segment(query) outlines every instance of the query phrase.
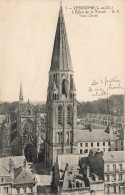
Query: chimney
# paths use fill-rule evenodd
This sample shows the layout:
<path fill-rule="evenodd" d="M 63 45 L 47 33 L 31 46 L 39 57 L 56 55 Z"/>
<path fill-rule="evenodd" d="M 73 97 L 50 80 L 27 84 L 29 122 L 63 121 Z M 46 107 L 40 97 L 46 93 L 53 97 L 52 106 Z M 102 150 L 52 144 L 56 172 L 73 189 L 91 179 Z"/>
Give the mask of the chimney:
<path fill-rule="evenodd" d="M 66 162 L 66 166 L 65 170 L 68 171 L 69 171 L 69 164 L 67 163 Z"/>
<path fill-rule="evenodd" d="M 74 173 L 74 188 L 76 188 L 76 175 Z"/>
<path fill-rule="evenodd" d="M 90 176 L 90 166 L 87 166 L 87 178 L 91 177 Z"/>
<path fill-rule="evenodd" d="M 23 168 L 26 169 L 26 159 L 24 159 L 23 164 Z"/>
<path fill-rule="evenodd" d="M 14 164 L 12 160 L 11 159 L 10 157 L 9 166 L 9 172 L 12 179 L 14 179 Z"/>

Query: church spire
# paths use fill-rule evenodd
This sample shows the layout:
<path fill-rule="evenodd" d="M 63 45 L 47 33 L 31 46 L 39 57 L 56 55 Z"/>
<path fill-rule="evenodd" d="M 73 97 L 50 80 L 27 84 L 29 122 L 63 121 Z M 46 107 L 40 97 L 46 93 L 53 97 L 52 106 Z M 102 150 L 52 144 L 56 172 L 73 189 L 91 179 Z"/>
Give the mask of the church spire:
<path fill-rule="evenodd" d="M 66 30 L 64 18 L 63 13 L 63 9 L 61 4 L 60 3 L 60 8 L 59 12 L 58 21 L 57 25 L 55 38 L 52 57 L 51 64 L 50 72 L 51 71 L 73 71 L 72 66 L 70 54 L 68 42 Z"/>
<path fill-rule="evenodd" d="M 20 86 L 19 98 L 19 102 L 23 102 L 23 92 L 22 87 L 22 83 L 21 81 Z"/>

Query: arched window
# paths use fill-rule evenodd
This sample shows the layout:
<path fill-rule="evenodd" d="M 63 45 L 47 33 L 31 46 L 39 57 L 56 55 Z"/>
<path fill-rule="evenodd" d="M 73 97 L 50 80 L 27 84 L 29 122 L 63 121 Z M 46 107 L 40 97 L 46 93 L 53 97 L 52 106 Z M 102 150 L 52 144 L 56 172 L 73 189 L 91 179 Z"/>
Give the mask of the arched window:
<path fill-rule="evenodd" d="M 28 115 L 32 114 L 31 113 L 30 109 L 28 109 Z"/>
<path fill-rule="evenodd" d="M 54 80 L 56 83 L 57 85 L 57 74 L 54 74 L 53 76 Z"/>
<path fill-rule="evenodd" d="M 59 145 L 60 141 L 60 133 L 58 131 L 57 136 L 57 142 Z"/>
<path fill-rule="evenodd" d="M 58 109 L 58 124 L 62 125 L 62 107 L 59 106 Z"/>
<path fill-rule="evenodd" d="M 64 143 L 63 142 L 63 135 L 61 131 L 60 136 L 60 144 Z"/>
<path fill-rule="evenodd" d="M 69 107 L 67 107 L 67 124 L 71 125 L 71 108 Z"/>
<path fill-rule="evenodd" d="M 69 132 L 67 132 L 66 135 L 66 141 L 69 146 Z"/>
<path fill-rule="evenodd" d="M 57 137 L 57 140 L 60 145 L 63 141 L 63 137 L 62 132 L 58 132 L 57 135 L 58 139 Z"/>
<path fill-rule="evenodd" d="M 77 180 L 76 185 L 76 187 L 80 188 L 79 187 L 79 182 Z"/>
<path fill-rule="evenodd" d="M 66 92 L 66 82 L 65 78 L 62 82 L 62 94 L 66 94 L 64 95 L 68 94 Z"/>
<path fill-rule="evenodd" d="M 72 144 L 72 132 L 70 132 L 70 144 Z"/>
<path fill-rule="evenodd" d="M 53 94 L 53 100 L 56 100 L 57 99 L 57 95 L 55 94 Z"/>

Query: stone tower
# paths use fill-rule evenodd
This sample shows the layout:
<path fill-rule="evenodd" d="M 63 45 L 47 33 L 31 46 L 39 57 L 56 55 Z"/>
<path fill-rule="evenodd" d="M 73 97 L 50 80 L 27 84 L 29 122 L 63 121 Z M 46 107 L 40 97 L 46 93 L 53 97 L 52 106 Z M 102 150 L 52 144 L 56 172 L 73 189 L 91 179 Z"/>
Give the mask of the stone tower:
<path fill-rule="evenodd" d="M 47 109 L 46 118 L 46 144 L 45 148 L 46 166 L 51 168 L 55 163 L 57 159 L 58 154 L 65 154 L 76 153 L 76 139 L 77 117 L 77 110 L 76 95 L 76 91 L 74 81 L 74 74 L 72 66 L 69 48 L 63 12 L 62 5 L 60 8 L 57 25 L 55 38 L 52 56 L 51 65 L 49 73 L 49 79 L 47 99 L 46 111 Z"/>

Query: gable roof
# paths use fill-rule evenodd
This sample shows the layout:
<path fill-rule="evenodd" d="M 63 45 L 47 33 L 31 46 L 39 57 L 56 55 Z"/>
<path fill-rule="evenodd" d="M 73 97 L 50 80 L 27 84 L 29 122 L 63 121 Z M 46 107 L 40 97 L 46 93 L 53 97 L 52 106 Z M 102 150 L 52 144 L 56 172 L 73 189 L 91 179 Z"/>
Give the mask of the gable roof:
<path fill-rule="evenodd" d="M 28 101 L 23 111 L 22 110 L 22 114 L 29 114 L 27 112 L 29 109 L 31 113 L 32 112 L 33 115 L 35 112 L 35 110 L 33 106 L 32 107 L 32 103 L 31 105 L 29 101 Z"/>
<path fill-rule="evenodd" d="M 64 170 L 67 162 L 69 164 L 72 165 L 78 165 L 79 161 L 79 156 L 74 154 L 65 154 L 63 155 L 58 155 L 58 162 L 59 170 Z"/>
<path fill-rule="evenodd" d="M 34 174 L 25 169 L 23 169 L 16 179 L 15 179 L 13 183 L 16 184 L 22 184 L 31 183 L 35 184 L 36 182 Z"/>
<path fill-rule="evenodd" d="M 14 164 L 14 168 L 16 169 L 22 166 L 23 166 L 23 161 L 24 163 L 25 156 L 12 156 L 11 159 L 12 160 Z M 1 163 L 6 169 L 7 170 L 9 171 L 9 167 L 10 157 L 2 157 L 1 159 L 0 157 L 0 161 Z"/>

